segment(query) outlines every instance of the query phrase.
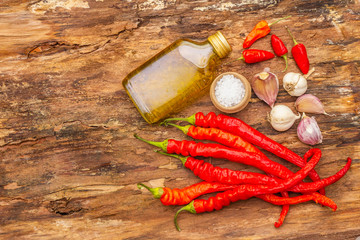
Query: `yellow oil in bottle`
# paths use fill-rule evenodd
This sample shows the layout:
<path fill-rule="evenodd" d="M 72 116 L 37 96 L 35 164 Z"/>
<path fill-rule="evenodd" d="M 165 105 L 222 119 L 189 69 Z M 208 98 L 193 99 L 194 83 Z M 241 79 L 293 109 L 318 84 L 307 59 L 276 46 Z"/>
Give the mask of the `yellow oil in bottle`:
<path fill-rule="evenodd" d="M 150 59 L 138 68 L 131 72 L 123 81 L 123 85 L 126 91 L 142 116 L 148 123 L 154 123 L 180 110 L 194 101 L 208 90 L 216 74 L 216 68 L 220 61 L 220 58 L 227 54 L 231 49 L 226 40 L 220 32 L 219 32 L 207 41 L 199 43 L 189 40 L 178 40 Z M 220 40 L 224 41 L 219 43 Z"/>

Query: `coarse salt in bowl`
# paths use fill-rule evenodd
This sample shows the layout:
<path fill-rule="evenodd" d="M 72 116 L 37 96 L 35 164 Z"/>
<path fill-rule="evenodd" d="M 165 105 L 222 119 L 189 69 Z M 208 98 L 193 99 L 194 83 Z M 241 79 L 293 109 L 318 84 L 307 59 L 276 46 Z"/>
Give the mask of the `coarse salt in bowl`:
<path fill-rule="evenodd" d="M 228 113 L 234 113 L 240 111 L 246 107 L 250 99 L 251 95 L 251 88 L 250 84 L 245 77 L 237 73 L 233 72 L 227 72 L 218 76 L 213 82 L 210 89 L 210 96 L 212 101 L 216 108 L 223 112 Z"/>

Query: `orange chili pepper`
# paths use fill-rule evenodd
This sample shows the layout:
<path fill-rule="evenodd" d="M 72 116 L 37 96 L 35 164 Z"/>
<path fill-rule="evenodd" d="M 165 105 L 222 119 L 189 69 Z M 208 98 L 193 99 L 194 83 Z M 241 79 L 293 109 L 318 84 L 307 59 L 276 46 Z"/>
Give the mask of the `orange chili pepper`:
<path fill-rule="evenodd" d="M 272 25 L 278 23 L 278 22 L 287 18 L 291 17 L 292 16 L 289 16 L 282 18 L 270 24 L 267 23 L 267 21 L 263 20 L 257 23 L 253 29 L 248 35 L 245 40 L 243 44 L 243 48 L 248 48 L 257 40 L 264 37 L 269 34 L 271 30 L 270 27 Z"/>

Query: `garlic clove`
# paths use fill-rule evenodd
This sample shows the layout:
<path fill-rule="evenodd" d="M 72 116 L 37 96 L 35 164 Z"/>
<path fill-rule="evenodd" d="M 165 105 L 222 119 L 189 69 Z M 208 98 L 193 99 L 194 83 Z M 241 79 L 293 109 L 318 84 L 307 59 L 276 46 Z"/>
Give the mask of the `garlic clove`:
<path fill-rule="evenodd" d="M 322 134 L 318 125 L 317 122 L 314 117 L 309 117 L 304 114 L 303 113 L 302 119 L 299 124 L 297 128 L 297 134 L 300 141 L 306 144 L 310 145 L 314 145 L 322 143 L 322 138 L 323 140 Z"/>
<path fill-rule="evenodd" d="M 270 72 L 270 68 L 265 68 L 264 71 L 255 75 L 251 82 L 252 88 L 257 97 L 265 102 L 271 107 L 273 107 L 277 97 L 279 89 L 279 81 L 276 75 L 275 74 Z"/>
<path fill-rule="evenodd" d="M 315 70 L 315 68 L 312 68 L 306 75 L 302 75 L 299 73 L 289 72 L 283 76 L 283 86 L 286 91 L 292 96 L 300 96 L 304 94 L 306 92 L 307 88 L 307 79 Z"/>
<path fill-rule="evenodd" d="M 330 115 L 324 111 L 324 106 L 320 100 L 315 96 L 311 94 L 304 94 L 297 99 L 295 103 L 295 108 L 296 108 L 298 112 L 312 113 L 317 114 L 321 114 Z"/>
<path fill-rule="evenodd" d="M 307 81 L 305 77 L 299 73 L 289 72 L 283 77 L 283 86 L 286 91 L 292 96 L 300 96 L 306 92 L 307 88 Z"/>
<path fill-rule="evenodd" d="M 268 120 L 274 129 L 278 131 L 285 131 L 291 128 L 296 120 L 300 118 L 300 114 L 297 115 L 293 113 L 293 111 L 288 107 L 284 105 L 275 105 L 277 106 L 273 107 L 269 115 L 268 116 Z"/>

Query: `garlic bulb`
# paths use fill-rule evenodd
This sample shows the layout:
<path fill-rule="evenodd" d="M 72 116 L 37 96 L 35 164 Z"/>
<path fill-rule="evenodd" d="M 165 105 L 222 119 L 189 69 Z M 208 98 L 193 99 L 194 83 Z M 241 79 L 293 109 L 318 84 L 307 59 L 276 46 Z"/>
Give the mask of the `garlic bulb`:
<path fill-rule="evenodd" d="M 315 70 L 315 68 L 312 68 L 306 75 L 302 75 L 299 73 L 290 72 L 286 74 L 283 78 L 283 86 L 286 91 L 292 96 L 300 96 L 306 92 L 307 88 L 307 79 Z"/>
<path fill-rule="evenodd" d="M 300 113 L 299 115 L 295 115 L 292 110 L 288 107 L 284 105 L 275 105 L 277 106 L 273 107 L 268 117 L 268 119 L 274 129 L 278 131 L 285 131 L 292 127 L 293 123 L 294 125 L 295 120 L 300 118 Z"/>
<path fill-rule="evenodd" d="M 283 86 L 286 91 L 292 96 L 300 96 L 306 92 L 307 88 L 307 81 L 305 77 L 299 73 L 290 72 L 286 74 L 285 75 L 283 79 Z"/>
<path fill-rule="evenodd" d="M 270 68 L 265 68 L 264 71 L 255 75 L 252 80 L 251 83 L 252 88 L 257 97 L 267 103 L 271 108 L 273 107 L 277 97 L 279 89 L 279 81 L 276 75 L 275 74 L 270 72 Z"/>
<path fill-rule="evenodd" d="M 297 128 L 297 134 L 300 141 L 306 144 L 310 145 L 314 145 L 322 143 L 322 139 L 323 139 L 320 129 L 314 117 L 309 117 L 304 114 L 303 113 L 302 119 L 299 124 Z"/>
<path fill-rule="evenodd" d="M 313 113 L 317 114 L 321 114 L 330 115 L 324 111 L 324 106 L 320 100 L 315 96 L 311 94 L 304 94 L 297 99 L 295 103 L 295 107 L 298 112 Z"/>

